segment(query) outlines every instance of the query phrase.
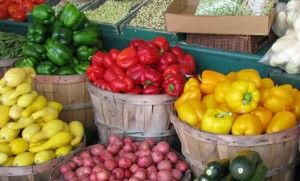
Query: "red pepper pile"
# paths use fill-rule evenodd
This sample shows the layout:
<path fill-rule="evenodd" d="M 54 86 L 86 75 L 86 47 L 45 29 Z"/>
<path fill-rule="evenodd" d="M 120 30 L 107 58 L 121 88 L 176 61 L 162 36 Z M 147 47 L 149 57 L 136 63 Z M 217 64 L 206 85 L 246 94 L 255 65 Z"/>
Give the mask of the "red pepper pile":
<path fill-rule="evenodd" d="M 30 12 L 34 7 L 36 5 L 42 4 L 43 3 L 47 1 L 45 0 L 0 0 L 0 18 L 1 20 L 5 20 L 9 18 L 10 17 L 15 21 L 17 21 L 22 22 L 27 20 L 26 14 Z"/>
<path fill-rule="evenodd" d="M 170 43 L 163 37 L 159 36 L 150 41 L 146 41 L 142 39 L 135 39 L 130 41 L 129 46 L 121 51 L 112 48 L 107 54 L 99 51 L 92 56 L 91 64 L 88 68 L 86 73 L 90 81 L 97 87 L 117 93 L 142 94 L 159 94 L 166 93 L 171 96 L 180 96 L 182 92 L 186 80 L 184 75 L 194 75 L 196 70 L 194 58 L 189 54 L 185 54 L 179 46 L 170 47 Z"/>

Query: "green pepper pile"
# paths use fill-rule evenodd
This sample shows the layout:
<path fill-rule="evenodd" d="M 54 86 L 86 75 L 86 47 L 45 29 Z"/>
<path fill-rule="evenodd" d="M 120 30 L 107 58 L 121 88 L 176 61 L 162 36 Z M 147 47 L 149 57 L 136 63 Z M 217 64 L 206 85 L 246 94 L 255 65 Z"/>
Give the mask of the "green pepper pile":
<path fill-rule="evenodd" d="M 22 52 L 23 58 L 17 61 L 15 65 L 17 67 L 22 67 L 29 66 L 35 68 L 37 74 L 44 75 L 62 75 L 85 74 L 87 68 L 90 64 L 91 57 L 98 49 L 97 45 L 99 40 L 99 33 L 97 27 L 86 18 L 85 14 L 80 11 L 76 6 L 69 2 L 59 13 L 56 17 L 55 12 L 48 4 L 43 4 L 33 7 L 35 8 L 31 11 L 33 22 L 28 26 L 27 37 L 27 42 L 22 45 Z"/>

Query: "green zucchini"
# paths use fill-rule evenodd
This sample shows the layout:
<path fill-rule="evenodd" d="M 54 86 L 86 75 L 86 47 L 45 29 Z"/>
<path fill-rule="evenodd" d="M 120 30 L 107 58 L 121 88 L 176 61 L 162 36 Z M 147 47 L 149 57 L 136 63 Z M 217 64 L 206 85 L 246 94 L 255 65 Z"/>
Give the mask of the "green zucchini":
<path fill-rule="evenodd" d="M 223 159 L 219 160 L 213 161 L 209 163 L 205 166 L 204 173 L 212 180 L 218 180 L 220 179 L 229 173 L 229 167 L 230 159 Z"/>
<path fill-rule="evenodd" d="M 208 176 L 204 173 L 202 174 L 198 177 L 198 181 L 213 181 L 208 177 L 210 176 Z"/>
<path fill-rule="evenodd" d="M 266 166 L 262 163 L 258 165 L 257 166 L 254 173 L 252 177 L 249 181 L 265 181 L 267 172 L 268 170 Z"/>
<path fill-rule="evenodd" d="M 257 165 L 262 163 L 262 160 L 258 152 L 251 150 L 245 150 L 241 151 L 231 159 L 229 166 L 229 168 L 230 172 L 235 179 L 242 180 L 246 180 L 251 179 L 255 171 Z"/>

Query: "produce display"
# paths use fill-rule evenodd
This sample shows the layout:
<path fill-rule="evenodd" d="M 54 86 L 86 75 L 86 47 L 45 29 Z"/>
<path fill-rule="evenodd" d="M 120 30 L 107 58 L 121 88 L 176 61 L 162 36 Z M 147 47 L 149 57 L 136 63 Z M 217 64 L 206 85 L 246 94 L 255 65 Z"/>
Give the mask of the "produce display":
<path fill-rule="evenodd" d="M 11 20 L 21 22 L 27 21 L 27 17 L 26 14 L 30 12 L 35 6 L 43 3 L 47 1 L 45 0 L 1 0 L 0 3 L 0 20 Z"/>
<path fill-rule="evenodd" d="M 150 41 L 146 41 L 142 39 L 135 39 L 131 40 L 128 47 L 120 51 L 116 49 L 111 49 L 109 52 L 105 53 L 98 51 L 92 56 L 91 65 L 87 69 L 87 75 L 89 80 L 96 86 L 102 89 L 117 93 L 140 94 L 158 94 L 165 93 L 171 96 L 177 96 L 181 95 L 185 81 L 185 75 L 191 75 L 195 73 L 196 70 L 194 58 L 189 54 L 185 54 L 179 46 L 170 47 L 170 43 L 163 37 L 159 36 Z"/>
<path fill-rule="evenodd" d="M 174 105 L 179 119 L 196 128 L 203 131 L 219 134 L 246 135 L 254 135 L 279 132 L 288 129 L 297 125 L 297 120 L 300 116 L 300 93 L 298 89 L 293 88 L 291 84 L 286 84 L 279 86 L 274 85 L 273 80 L 269 78 L 261 78 L 256 70 L 252 69 L 243 69 L 236 72 L 231 72 L 227 75 L 211 70 L 205 70 L 200 74 L 196 75 L 188 80 L 184 87 L 182 95 L 176 100 Z"/>
<path fill-rule="evenodd" d="M 99 33 L 97 27 L 86 19 L 85 15 L 81 12 L 72 4 L 68 3 L 60 12 L 60 16 L 55 16 L 54 11 L 49 5 L 43 4 L 36 6 L 31 12 L 33 19 L 33 23 L 29 24 L 27 35 L 27 42 L 22 45 L 22 54 L 24 58 L 17 61 L 15 65 L 17 67 L 22 67 L 29 66 L 34 68 L 37 74 L 42 75 L 62 75 L 85 74 L 87 68 L 90 64 L 90 58 L 98 49 L 97 45 L 99 38 Z"/>
<path fill-rule="evenodd" d="M 47 98 L 42 95 L 38 95 L 36 91 L 32 90 L 32 79 L 37 75 L 32 67 L 25 67 L 23 68 L 11 68 L 6 72 L 0 81 L 0 110 L 1 114 L 0 123 L 0 166 L 29 166 L 35 164 L 40 164 L 54 159 L 57 157 L 64 156 L 81 144 L 84 134 L 84 128 L 81 122 L 74 120 L 68 123 L 57 118 L 63 107 L 59 102 L 53 101 L 48 101 Z"/>
<path fill-rule="evenodd" d="M 236 181 L 242 180 L 257 181 L 262 181 L 266 180 L 266 175 L 268 170 L 266 166 L 260 156 L 258 152 L 251 150 L 242 150 L 236 154 L 233 158 L 229 158 L 220 160 L 213 161 L 207 164 L 204 169 L 204 173 L 197 179 L 194 181 L 209 181 L 213 180 Z"/>
<path fill-rule="evenodd" d="M 115 135 L 111 135 L 108 144 L 96 144 L 91 146 L 72 157 L 70 161 L 60 166 L 59 170 L 63 177 L 65 181 L 78 180 L 88 180 L 92 181 L 103 180 L 122 180 L 139 181 L 146 180 L 153 181 L 157 180 L 161 181 L 180 180 L 184 175 L 188 168 L 186 162 L 179 157 L 178 154 L 171 150 L 167 142 L 163 141 L 156 143 L 151 139 L 149 138 L 141 142 L 134 142 L 131 137 L 125 137 L 122 139 Z"/>
<path fill-rule="evenodd" d="M 81 8 L 89 2 L 88 0 L 84 1 L 84 0 L 83 1 L 77 0 L 63 0 L 59 1 L 59 3 L 53 6 L 52 5 L 52 9 L 54 9 L 56 17 L 57 16 L 63 7 L 68 3 L 72 3 L 75 7 L 79 9 Z"/>
<path fill-rule="evenodd" d="M 167 8 L 172 1 L 173 0 L 152 0 L 145 5 L 139 9 L 135 17 L 131 20 L 129 24 L 130 26 L 146 28 L 158 30 L 164 30 L 165 28 L 165 21 L 164 14 Z"/>
<path fill-rule="evenodd" d="M 90 21 L 108 23 L 115 24 L 117 23 L 126 17 L 134 7 L 135 6 L 143 2 L 141 1 L 143 0 L 107 0 L 97 8 L 84 11 L 84 13 L 86 16 Z"/>
<path fill-rule="evenodd" d="M 20 57 L 22 56 L 21 51 L 22 53 L 22 46 L 25 41 L 26 43 L 26 37 L 23 36 L 18 34 L 6 32 L 1 32 L 0 30 L 0 60 L 5 60 Z"/>

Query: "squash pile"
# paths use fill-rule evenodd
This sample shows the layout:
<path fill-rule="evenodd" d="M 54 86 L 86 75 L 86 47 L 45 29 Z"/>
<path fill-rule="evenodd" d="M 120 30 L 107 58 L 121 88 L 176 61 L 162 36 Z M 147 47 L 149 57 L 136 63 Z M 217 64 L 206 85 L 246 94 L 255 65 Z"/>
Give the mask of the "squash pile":
<path fill-rule="evenodd" d="M 176 101 L 174 105 L 179 119 L 194 127 L 203 131 L 219 134 L 246 135 L 257 135 L 267 133 L 274 133 L 286 130 L 297 125 L 297 120 L 300 116 L 300 92 L 290 84 L 277 86 L 271 78 L 261 78 L 258 72 L 253 69 L 243 69 L 237 72 L 231 72 L 226 75 L 215 71 L 207 70 L 203 71 L 201 75 L 194 76 L 188 80 L 184 87 L 184 92 Z"/>
<path fill-rule="evenodd" d="M 0 110 L 1 114 L 0 121 L 0 166 L 27 166 L 35 164 L 40 164 L 54 159 L 57 157 L 66 155 L 80 144 L 84 135 L 84 128 L 81 122 L 75 120 L 68 123 L 58 119 L 58 117 L 63 107 L 59 102 L 53 101 L 48 101 L 46 97 L 37 93 L 36 91 L 32 90 L 32 79 L 37 75 L 32 67 L 25 67 L 23 68 L 11 68 L 6 72 L 0 81 Z"/>

